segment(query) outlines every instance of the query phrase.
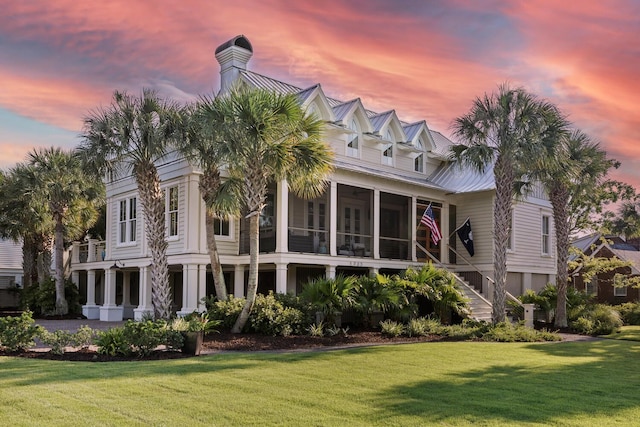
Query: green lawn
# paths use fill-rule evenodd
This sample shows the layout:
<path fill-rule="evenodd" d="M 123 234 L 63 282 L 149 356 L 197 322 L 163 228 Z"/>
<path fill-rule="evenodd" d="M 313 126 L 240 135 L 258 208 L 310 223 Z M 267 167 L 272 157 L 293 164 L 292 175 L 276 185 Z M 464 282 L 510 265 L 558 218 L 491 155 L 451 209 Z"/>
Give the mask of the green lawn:
<path fill-rule="evenodd" d="M 621 332 L 616 332 L 604 337 L 615 339 L 635 341 L 640 341 L 640 326 L 623 326 L 620 331 Z"/>
<path fill-rule="evenodd" d="M 636 425 L 640 417 L 640 371 L 636 368 L 640 355 L 640 343 L 620 340 L 602 340 L 594 342 L 547 343 L 431 343 L 376 347 L 312 353 L 227 354 L 166 361 L 95 363 L 41 361 L 0 356 L 0 424 L 13 426 L 54 425 L 291 425 L 314 426 L 393 425 L 402 426 L 443 425 Z"/>

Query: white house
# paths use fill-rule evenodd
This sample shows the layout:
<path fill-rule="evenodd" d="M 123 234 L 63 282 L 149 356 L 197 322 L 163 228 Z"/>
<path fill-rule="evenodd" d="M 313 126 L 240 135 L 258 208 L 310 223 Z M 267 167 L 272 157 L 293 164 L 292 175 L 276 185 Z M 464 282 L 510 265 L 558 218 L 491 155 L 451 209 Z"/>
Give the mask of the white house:
<path fill-rule="evenodd" d="M 449 140 L 422 121 L 411 123 L 403 121 L 393 109 L 374 113 L 360 99 L 340 100 L 328 97 L 320 83 L 303 89 L 247 69 L 254 48 L 246 37 L 238 36 L 216 48 L 215 56 L 220 65 L 222 93 L 238 81 L 248 85 L 296 95 L 303 107 L 321 117 L 326 124 L 324 138 L 335 154 L 335 169 L 325 194 L 313 200 L 303 200 L 289 193 L 286 182 L 273 182 L 266 207 L 261 215 L 259 292 L 273 291 L 296 293 L 308 279 L 321 275 L 389 273 L 398 272 L 411 266 L 419 267 L 429 258 L 419 247 L 424 248 L 445 267 L 460 274 L 488 299 L 491 295 L 487 278 L 493 276 L 493 214 L 494 182 L 491 170 L 482 175 L 462 169 L 448 161 Z M 131 175 L 107 181 L 107 241 L 74 244 L 72 255 L 72 277 L 86 296 L 85 316 L 108 321 L 141 317 L 151 310 L 150 258 L 144 234 L 144 218 L 138 205 L 136 186 Z M 167 198 L 166 209 L 168 252 L 175 310 L 180 314 L 202 309 L 201 298 L 214 293 L 204 232 L 204 207 L 198 191 L 199 170 L 182 159 L 172 154 L 158 167 Z M 517 295 L 530 288 L 537 290 L 555 278 L 554 238 L 550 203 L 541 192 L 515 205 L 508 261 L 508 291 Z M 247 224 L 242 218 L 216 223 L 217 240 L 229 291 L 237 296 L 244 296 L 249 262 Z M 476 254 L 470 257 L 454 232 L 468 217 L 472 225 Z M 434 216 L 444 237 L 436 246 L 420 220 L 428 204 L 432 206 Z"/>
<path fill-rule="evenodd" d="M 19 303 L 17 293 L 12 291 L 17 287 L 22 285 L 22 278 L 23 274 L 22 263 L 22 245 L 7 239 L 0 239 L 0 308 L 7 307 L 17 307 Z"/>

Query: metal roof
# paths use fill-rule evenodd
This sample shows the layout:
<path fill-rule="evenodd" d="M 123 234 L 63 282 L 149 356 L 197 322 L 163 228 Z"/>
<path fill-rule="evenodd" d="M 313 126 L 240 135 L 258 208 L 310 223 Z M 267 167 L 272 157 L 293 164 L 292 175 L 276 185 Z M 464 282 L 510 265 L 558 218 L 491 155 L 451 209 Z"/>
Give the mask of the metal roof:
<path fill-rule="evenodd" d="M 404 175 L 400 173 L 377 169 L 359 164 L 349 163 L 338 160 L 334 160 L 334 165 L 341 170 L 347 170 L 368 175 L 376 175 L 387 179 L 418 185 L 426 188 L 440 190 L 446 190 L 435 183 L 428 178 L 421 178 Z"/>
<path fill-rule="evenodd" d="M 369 117 L 373 127 L 374 131 L 380 132 L 381 129 L 389 118 L 394 112 L 394 110 L 389 110 L 389 111 L 382 113 L 376 114 Z"/>
<path fill-rule="evenodd" d="M 434 149 L 431 151 L 444 159 L 448 158 L 450 154 L 450 148 L 454 143 L 439 132 L 431 130 L 429 130 L 435 145 Z"/>
<path fill-rule="evenodd" d="M 434 183 L 444 188 L 453 193 L 466 193 L 483 191 L 495 189 L 495 183 L 493 171 L 492 167 L 486 168 L 484 172 L 478 172 L 470 168 L 462 168 L 458 163 L 452 162 L 443 162 L 433 174 L 428 178 Z"/>

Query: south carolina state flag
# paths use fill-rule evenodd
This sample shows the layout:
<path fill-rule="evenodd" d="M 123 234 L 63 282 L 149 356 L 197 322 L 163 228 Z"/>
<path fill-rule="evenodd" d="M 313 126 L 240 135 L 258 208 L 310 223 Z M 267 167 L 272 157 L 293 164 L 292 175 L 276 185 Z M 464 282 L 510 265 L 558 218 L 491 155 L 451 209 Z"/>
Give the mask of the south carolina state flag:
<path fill-rule="evenodd" d="M 465 222 L 456 230 L 457 234 L 461 241 L 464 246 L 470 255 L 470 256 L 474 256 L 474 248 L 473 235 L 469 218 L 467 218 Z"/>

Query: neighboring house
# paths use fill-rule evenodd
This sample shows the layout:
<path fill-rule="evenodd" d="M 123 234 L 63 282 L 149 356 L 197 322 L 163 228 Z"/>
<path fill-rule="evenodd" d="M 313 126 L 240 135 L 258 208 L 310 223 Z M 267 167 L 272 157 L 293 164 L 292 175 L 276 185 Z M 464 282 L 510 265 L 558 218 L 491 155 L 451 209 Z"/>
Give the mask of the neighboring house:
<path fill-rule="evenodd" d="M 421 267 L 430 257 L 419 248 L 424 248 L 445 267 L 462 275 L 489 299 L 491 294 L 486 277 L 493 277 L 493 213 L 494 183 L 492 169 L 481 174 L 461 169 L 447 159 L 451 140 L 430 129 L 425 121 L 406 123 L 392 110 L 379 113 L 367 109 L 359 98 L 343 101 L 327 96 L 320 84 L 303 89 L 246 69 L 254 49 L 245 37 L 239 36 L 218 47 L 215 55 L 221 67 L 221 93 L 237 82 L 252 86 L 296 95 L 304 108 L 322 118 L 325 123 L 324 139 L 335 153 L 335 171 L 324 194 L 314 200 L 303 200 L 290 193 L 285 182 L 273 183 L 260 222 L 260 253 L 259 292 L 297 293 L 309 278 L 345 274 L 397 273 L 409 267 Z M 137 319 L 152 311 L 149 268 L 150 259 L 144 233 L 144 217 L 139 206 L 135 182 L 131 176 L 123 176 L 107 181 L 107 223 L 106 242 L 74 243 L 72 254 L 72 276 L 86 298 L 84 315 L 110 321 L 133 317 Z M 158 167 L 167 199 L 166 210 L 168 253 L 175 309 L 180 315 L 204 308 L 200 299 L 214 293 L 204 232 L 204 207 L 198 191 L 199 170 L 174 154 Z M 517 296 L 527 289 L 538 290 L 555 279 L 555 249 L 551 206 L 541 190 L 515 205 L 508 257 L 508 290 Z M 245 293 L 249 261 L 248 224 L 242 218 L 216 222 L 217 242 L 229 292 L 242 297 Z M 454 232 L 468 217 L 471 221 L 476 254 L 471 258 Z M 442 232 L 443 240 L 435 245 L 420 219 L 429 204 Z"/>
<path fill-rule="evenodd" d="M 623 267 L 610 272 L 597 274 L 590 282 L 585 282 L 582 276 L 580 268 L 569 272 L 572 279 L 572 284 L 576 289 L 584 291 L 593 296 L 596 301 L 602 303 L 617 304 L 640 300 L 640 289 L 631 287 L 613 287 L 613 281 L 615 274 L 622 274 L 628 276 L 640 276 L 640 242 L 636 239 L 626 240 L 618 236 L 604 236 L 598 232 L 575 240 L 571 245 L 590 256 L 610 259 L 614 257 L 631 263 L 632 267 Z"/>
<path fill-rule="evenodd" d="M 22 264 L 22 245 L 6 239 L 0 239 L 0 308 L 10 307 L 14 308 L 19 305 L 18 293 L 14 291 L 18 288 L 17 287 L 22 285 L 22 277 L 23 273 Z"/>

